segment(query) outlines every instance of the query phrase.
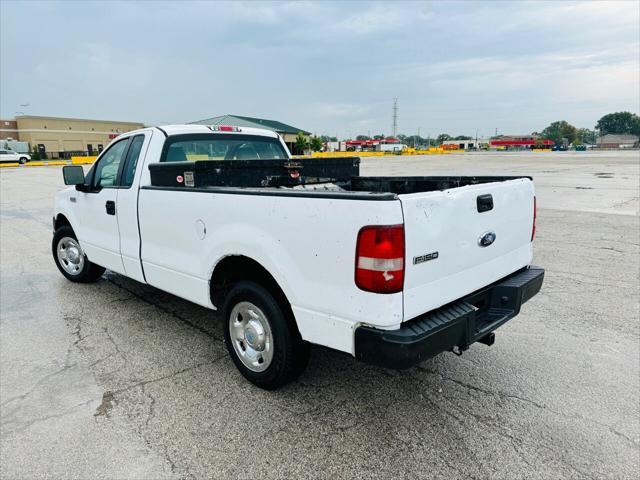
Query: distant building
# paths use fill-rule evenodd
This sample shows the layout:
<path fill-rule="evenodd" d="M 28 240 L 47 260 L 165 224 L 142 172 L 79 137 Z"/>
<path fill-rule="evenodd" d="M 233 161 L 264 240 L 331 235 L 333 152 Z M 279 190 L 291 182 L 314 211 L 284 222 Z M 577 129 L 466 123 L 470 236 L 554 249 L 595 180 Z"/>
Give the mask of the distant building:
<path fill-rule="evenodd" d="M 43 157 L 50 158 L 66 158 L 72 155 L 85 154 L 94 155 L 98 153 L 110 143 L 112 139 L 122 133 L 144 127 L 143 123 L 133 122 L 97 120 L 41 116 L 23 115 L 17 117 L 13 120 L 0 120 L 0 139 L 6 139 L 10 138 L 24 142 L 28 142 L 30 151 L 36 148 Z"/>
<path fill-rule="evenodd" d="M 551 140 L 543 139 L 534 134 L 529 135 L 502 135 L 494 137 L 490 140 L 490 147 L 494 148 L 521 149 L 529 149 L 541 147 L 544 148 L 550 148 L 556 143 Z"/>
<path fill-rule="evenodd" d="M 390 151 L 401 150 L 405 145 L 401 144 L 399 139 L 392 137 L 388 137 L 383 139 L 353 140 L 347 140 L 345 143 L 347 151 Z"/>
<path fill-rule="evenodd" d="M 638 136 L 630 134 L 607 134 L 596 139 L 596 143 L 599 148 L 633 148 L 638 146 L 640 140 Z"/>
<path fill-rule="evenodd" d="M 273 131 L 279 134 L 283 139 L 292 154 L 303 154 L 304 152 L 298 150 L 295 144 L 298 133 L 301 132 L 308 138 L 311 134 L 307 131 L 278 121 L 258 118 L 227 114 L 220 116 L 205 119 L 193 122 L 190 124 L 211 125 L 226 125 L 242 127 L 257 128 L 261 128 Z"/>
<path fill-rule="evenodd" d="M 326 142 L 325 146 L 327 152 L 346 151 L 347 151 L 347 148 L 346 141 L 328 141 L 330 142 Z"/>
<path fill-rule="evenodd" d="M 0 120 L 0 140 L 18 140 L 17 122 L 13 119 L 2 120 Z"/>
<path fill-rule="evenodd" d="M 466 150 L 489 149 L 489 139 L 477 138 L 479 139 L 459 140 L 448 140 L 443 142 L 442 145 L 443 149 L 448 150 Z"/>
<path fill-rule="evenodd" d="M 408 146 L 404 144 L 398 142 L 396 143 L 386 142 L 382 143 L 382 142 L 375 147 L 375 151 L 390 152 L 400 152 Z"/>

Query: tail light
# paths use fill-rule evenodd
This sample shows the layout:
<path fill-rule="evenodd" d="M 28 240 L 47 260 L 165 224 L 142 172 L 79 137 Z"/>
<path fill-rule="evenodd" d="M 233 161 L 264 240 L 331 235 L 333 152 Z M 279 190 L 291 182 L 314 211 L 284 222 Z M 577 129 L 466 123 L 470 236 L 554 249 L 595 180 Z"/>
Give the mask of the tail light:
<path fill-rule="evenodd" d="M 534 195 L 533 208 L 533 221 L 531 237 L 531 243 L 534 240 L 536 231 L 536 227 L 537 207 L 536 198 Z"/>
<path fill-rule="evenodd" d="M 392 226 L 370 226 L 362 228 L 358 234 L 356 251 L 355 282 L 359 289 L 372 292 L 388 294 L 402 291 L 404 282 L 405 253 L 404 230 L 404 225 L 396 225 Z"/>

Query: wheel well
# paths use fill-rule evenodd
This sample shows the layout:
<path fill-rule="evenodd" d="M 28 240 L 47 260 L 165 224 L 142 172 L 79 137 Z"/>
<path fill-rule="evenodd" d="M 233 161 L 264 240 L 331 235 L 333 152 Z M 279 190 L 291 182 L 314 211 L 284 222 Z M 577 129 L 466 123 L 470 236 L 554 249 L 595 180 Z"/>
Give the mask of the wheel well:
<path fill-rule="evenodd" d="M 286 296 L 277 282 L 273 277 L 264 267 L 254 260 L 248 257 L 239 255 L 224 257 L 216 266 L 213 272 L 210 283 L 210 289 L 211 301 L 217 308 L 221 308 L 225 297 L 232 285 L 240 281 L 252 281 L 259 284 L 270 292 L 278 302 L 284 312 L 291 314 L 293 319 L 291 308 Z"/>
<path fill-rule="evenodd" d="M 67 218 L 62 214 L 58 214 L 55 219 L 54 224 L 54 231 L 61 227 L 66 225 L 67 226 L 71 227 L 71 225 Z"/>

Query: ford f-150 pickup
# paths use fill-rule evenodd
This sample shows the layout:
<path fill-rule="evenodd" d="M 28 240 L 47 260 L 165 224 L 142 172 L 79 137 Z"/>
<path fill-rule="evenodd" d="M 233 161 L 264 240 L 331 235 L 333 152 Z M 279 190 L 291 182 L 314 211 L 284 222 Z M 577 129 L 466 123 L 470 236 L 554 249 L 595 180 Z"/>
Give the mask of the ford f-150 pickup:
<path fill-rule="evenodd" d="M 65 184 L 73 186 L 58 193 L 54 204 L 52 254 L 59 271 L 72 282 L 94 282 L 108 269 L 221 313 L 225 343 L 235 365 L 248 380 L 265 389 L 275 389 L 297 377 L 307 365 L 310 343 L 333 348 L 370 363 L 389 368 L 407 368 L 444 351 L 461 353 L 474 343 L 493 344 L 494 330 L 518 314 L 522 304 L 540 291 L 545 270 L 531 266 L 537 204 L 532 179 L 525 177 L 380 177 L 359 175 L 359 158 L 292 158 L 280 136 L 271 131 L 230 126 L 175 125 L 146 128 L 121 135 L 101 154 L 86 175 L 81 166 L 63 167 Z"/>

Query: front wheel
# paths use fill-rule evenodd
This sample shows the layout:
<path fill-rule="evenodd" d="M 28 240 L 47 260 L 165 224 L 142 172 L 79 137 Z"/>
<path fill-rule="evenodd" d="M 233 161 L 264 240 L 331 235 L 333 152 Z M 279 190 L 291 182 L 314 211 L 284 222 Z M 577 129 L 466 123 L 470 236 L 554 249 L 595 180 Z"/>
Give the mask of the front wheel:
<path fill-rule="evenodd" d="M 234 363 L 244 377 L 257 386 L 267 390 L 277 389 L 296 378 L 304 369 L 308 361 L 309 347 L 301 338 L 293 319 L 268 290 L 253 282 L 240 282 L 231 289 L 226 298 L 223 310 L 223 317 L 225 344 Z"/>
<path fill-rule="evenodd" d="M 24 164 L 29 160 L 25 157 L 20 157 L 18 162 L 20 163 L 18 164 Z"/>
<path fill-rule="evenodd" d="M 73 282 L 84 283 L 88 283 L 95 282 L 104 273 L 105 269 L 89 261 L 81 247 L 77 239 L 73 230 L 70 226 L 66 225 L 57 229 L 54 234 L 52 242 L 52 251 L 55 263 L 62 274 L 69 280 Z"/>

